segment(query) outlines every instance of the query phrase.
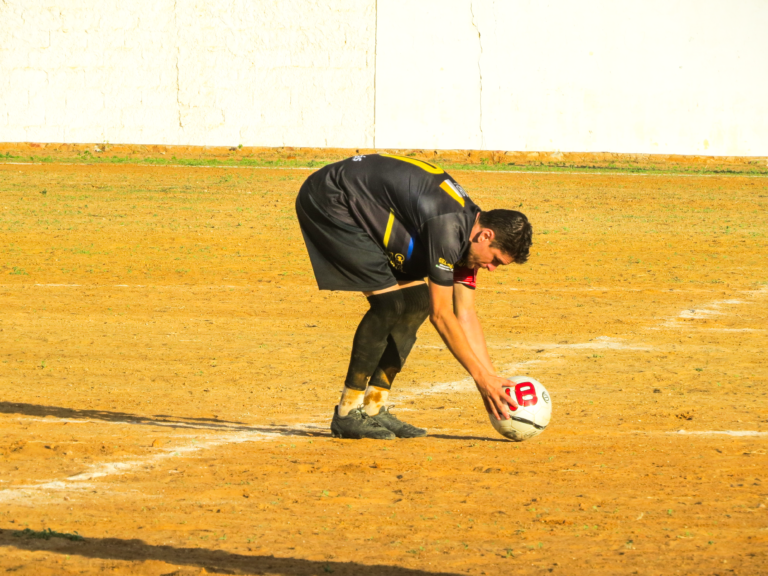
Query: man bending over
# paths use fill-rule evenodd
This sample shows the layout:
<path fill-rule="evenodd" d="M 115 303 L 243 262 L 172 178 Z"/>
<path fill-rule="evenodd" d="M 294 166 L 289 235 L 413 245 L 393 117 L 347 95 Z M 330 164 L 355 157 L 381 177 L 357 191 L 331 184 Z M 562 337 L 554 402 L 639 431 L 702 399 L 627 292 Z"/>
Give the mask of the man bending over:
<path fill-rule="evenodd" d="M 533 230 L 524 214 L 510 210 L 481 211 L 458 183 L 440 168 L 423 161 L 386 154 L 360 155 L 326 166 L 310 176 L 300 189 L 295 208 L 319 289 L 323 290 L 360 291 L 367 297 L 370 307 L 357 328 L 343 391 L 330 426 L 335 437 L 387 439 L 425 436 L 427 431 L 400 421 L 386 406 L 391 387 L 415 342 L 417 330 L 428 316 L 451 352 L 473 378 L 489 413 L 499 419 L 508 418 L 506 404 L 517 405 L 501 388 L 509 381 L 496 375 L 475 310 L 474 293 L 478 268 L 492 271 L 499 266 L 527 261 Z"/>

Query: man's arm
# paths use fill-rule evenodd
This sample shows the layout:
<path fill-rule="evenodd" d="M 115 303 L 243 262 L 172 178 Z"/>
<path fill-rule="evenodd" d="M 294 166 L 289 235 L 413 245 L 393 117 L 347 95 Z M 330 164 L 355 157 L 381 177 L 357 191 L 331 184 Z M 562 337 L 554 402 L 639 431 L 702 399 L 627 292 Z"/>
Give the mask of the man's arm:
<path fill-rule="evenodd" d="M 470 346 L 478 359 L 483 365 L 492 375 L 496 375 L 487 348 L 486 340 L 475 309 L 475 290 L 459 283 L 455 283 L 453 287 L 453 304 L 454 312 L 466 336 Z"/>
<path fill-rule="evenodd" d="M 486 352 L 478 356 L 454 311 L 453 297 L 454 293 L 453 286 L 442 286 L 430 281 L 429 287 L 430 295 L 430 320 L 452 353 L 473 378 L 488 410 L 492 414 L 498 419 L 508 419 L 506 404 L 517 406 L 512 398 L 503 393 L 502 386 L 509 381 L 495 376 L 484 343 L 484 337 L 482 349 Z"/>

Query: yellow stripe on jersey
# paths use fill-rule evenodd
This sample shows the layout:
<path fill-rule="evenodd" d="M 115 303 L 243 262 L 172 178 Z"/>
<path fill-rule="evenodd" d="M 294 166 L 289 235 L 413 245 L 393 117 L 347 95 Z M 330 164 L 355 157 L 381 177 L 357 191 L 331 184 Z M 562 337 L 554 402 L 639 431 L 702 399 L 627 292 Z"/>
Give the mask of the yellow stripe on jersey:
<path fill-rule="evenodd" d="M 431 174 L 443 174 L 444 170 L 438 167 L 421 160 L 389 154 L 384 153 L 380 153 L 381 156 L 387 157 L 407 162 L 421 168 L 427 172 Z"/>
<path fill-rule="evenodd" d="M 383 241 L 385 249 L 387 248 L 390 237 L 395 219 L 395 215 L 393 211 L 391 211 L 389 216 Z"/>
<path fill-rule="evenodd" d="M 449 180 L 445 180 L 444 182 L 440 184 L 440 188 L 441 188 L 446 192 L 463 207 L 465 206 L 465 200 L 455 188 Z"/>

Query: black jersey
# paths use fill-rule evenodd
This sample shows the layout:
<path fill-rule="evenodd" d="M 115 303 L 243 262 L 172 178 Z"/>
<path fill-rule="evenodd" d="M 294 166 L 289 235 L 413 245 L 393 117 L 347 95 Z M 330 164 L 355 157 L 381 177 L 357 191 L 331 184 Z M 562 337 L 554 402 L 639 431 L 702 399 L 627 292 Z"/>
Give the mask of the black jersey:
<path fill-rule="evenodd" d="M 409 276 L 428 277 L 431 281 L 444 286 L 451 286 L 454 281 L 454 267 L 465 255 L 470 245 L 470 233 L 480 209 L 470 199 L 462 187 L 441 168 L 420 160 L 386 154 L 358 156 L 326 166 L 310 177 L 314 182 L 312 197 L 318 207 L 334 220 L 361 228 L 387 253 L 391 267 Z"/>

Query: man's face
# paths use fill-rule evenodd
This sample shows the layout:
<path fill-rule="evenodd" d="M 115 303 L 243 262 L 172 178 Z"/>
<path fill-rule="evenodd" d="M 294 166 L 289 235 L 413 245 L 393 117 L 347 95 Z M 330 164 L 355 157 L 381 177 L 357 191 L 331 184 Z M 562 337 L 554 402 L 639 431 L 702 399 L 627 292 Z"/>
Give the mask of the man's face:
<path fill-rule="evenodd" d="M 493 240 L 481 237 L 477 241 L 473 241 L 470 245 L 466 260 L 468 268 L 482 268 L 491 271 L 495 270 L 499 266 L 509 264 L 513 262 L 513 258 L 503 252 L 498 248 L 492 248 L 490 245 Z"/>

